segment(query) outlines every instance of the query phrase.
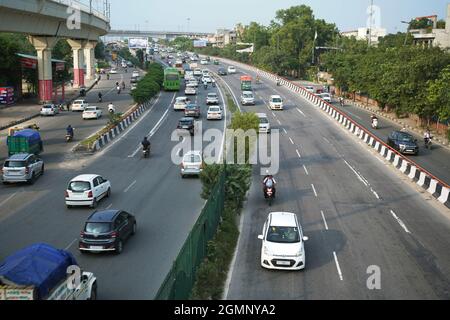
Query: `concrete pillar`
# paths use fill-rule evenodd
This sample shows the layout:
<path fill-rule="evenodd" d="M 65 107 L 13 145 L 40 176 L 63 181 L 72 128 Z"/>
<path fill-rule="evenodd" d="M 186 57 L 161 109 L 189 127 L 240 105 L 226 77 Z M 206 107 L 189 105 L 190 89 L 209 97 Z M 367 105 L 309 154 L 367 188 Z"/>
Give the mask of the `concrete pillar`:
<path fill-rule="evenodd" d="M 95 75 L 95 48 L 98 42 L 94 41 L 88 41 L 84 47 L 84 55 L 86 66 L 86 79 L 90 80 L 94 79 Z"/>
<path fill-rule="evenodd" d="M 74 88 L 78 88 L 85 85 L 85 69 L 84 48 L 87 41 L 81 40 L 77 40 L 69 39 L 67 40 L 73 51 L 73 61 L 74 83 Z"/>
<path fill-rule="evenodd" d="M 52 72 L 52 50 L 58 40 L 57 38 L 49 37 L 39 37 L 29 36 L 29 42 L 33 45 L 37 52 L 38 68 L 39 98 L 41 103 L 48 103 L 52 102 L 53 89 Z"/>

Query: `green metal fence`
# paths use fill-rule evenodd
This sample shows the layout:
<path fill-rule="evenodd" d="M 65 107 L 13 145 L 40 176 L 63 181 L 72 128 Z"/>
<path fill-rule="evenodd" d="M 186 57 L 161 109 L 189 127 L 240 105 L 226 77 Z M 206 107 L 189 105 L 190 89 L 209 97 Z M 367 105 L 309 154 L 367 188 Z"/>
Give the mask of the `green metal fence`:
<path fill-rule="evenodd" d="M 201 214 L 182 248 L 171 269 L 166 277 L 155 298 L 157 300 L 187 300 L 194 285 L 196 271 L 203 260 L 206 256 L 208 243 L 215 235 L 224 210 L 225 173 L 224 169 L 219 180 L 211 193 L 210 197 L 204 207 Z"/>

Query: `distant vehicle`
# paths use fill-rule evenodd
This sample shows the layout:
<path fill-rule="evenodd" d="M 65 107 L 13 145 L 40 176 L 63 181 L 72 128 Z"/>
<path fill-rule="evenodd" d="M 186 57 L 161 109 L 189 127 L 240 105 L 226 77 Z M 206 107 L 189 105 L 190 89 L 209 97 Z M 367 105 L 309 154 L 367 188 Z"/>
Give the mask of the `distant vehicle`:
<path fill-rule="evenodd" d="M 74 206 L 89 206 L 92 208 L 96 208 L 100 200 L 106 197 L 109 198 L 111 194 L 111 185 L 109 181 L 98 175 L 87 174 L 85 175 L 81 175 L 76 177 L 70 181 L 65 194 L 65 201 L 67 208 L 71 208 Z"/>
<path fill-rule="evenodd" d="M 419 151 L 419 147 L 417 143 L 417 139 L 416 139 L 410 134 L 405 132 L 399 131 L 393 131 L 388 137 L 387 144 L 396 150 L 403 154 L 407 154 L 418 155 Z"/>
<path fill-rule="evenodd" d="M 270 134 L 271 130 L 271 126 L 268 118 L 266 114 L 264 113 L 257 113 L 257 115 L 259 119 L 259 133 L 265 133 Z"/>
<path fill-rule="evenodd" d="M 130 81 L 130 84 L 137 84 L 139 81 L 139 76 L 137 77 L 132 77 Z"/>
<path fill-rule="evenodd" d="M 116 68 L 112 68 L 109 73 L 112 74 L 117 74 L 118 72 Z"/>
<path fill-rule="evenodd" d="M 79 247 L 80 252 L 100 252 L 115 251 L 116 255 L 122 253 L 124 242 L 136 233 L 137 229 L 137 225 L 135 216 L 127 212 L 119 210 L 108 210 L 106 211 L 96 211 L 88 218 L 80 234 Z"/>
<path fill-rule="evenodd" d="M 237 71 L 235 67 L 233 66 L 229 66 L 228 69 L 228 73 L 231 74 L 235 74 Z"/>
<path fill-rule="evenodd" d="M 182 60 L 177 60 L 174 65 L 174 69 L 175 67 L 179 72 L 181 76 L 184 76 L 185 73 L 183 64 Z"/>
<path fill-rule="evenodd" d="M 96 106 L 88 106 L 83 112 L 82 116 L 83 120 L 94 119 L 98 119 L 102 117 L 102 112 L 100 108 Z"/>
<path fill-rule="evenodd" d="M 186 86 L 185 91 L 185 95 L 197 95 L 197 90 L 194 84 L 188 83 Z"/>
<path fill-rule="evenodd" d="M 244 91 L 241 96 L 241 104 L 245 106 L 246 105 L 255 105 L 255 99 L 253 93 L 250 91 Z"/>
<path fill-rule="evenodd" d="M 24 153 L 37 155 L 43 151 L 43 142 L 40 135 L 38 131 L 30 129 L 24 129 L 19 131 L 15 131 L 12 135 L 7 137 L 8 155 L 9 156 L 16 154 L 22 154 Z"/>
<path fill-rule="evenodd" d="M 221 76 L 223 76 L 227 75 L 227 70 L 223 68 L 219 68 L 218 70 L 218 74 Z"/>
<path fill-rule="evenodd" d="M 36 181 L 37 177 L 38 177 L 44 174 L 44 161 L 33 154 L 16 154 L 6 159 L 6 160 L 3 166 L 2 174 L 2 180 L 3 184 L 25 182 L 32 184 Z"/>
<path fill-rule="evenodd" d="M 181 133 L 188 131 L 192 137 L 195 133 L 195 123 L 194 118 L 190 117 L 185 117 L 181 119 L 180 119 L 178 123 L 177 128 L 178 132 Z"/>
<path fill-rule="evenodd" d="M 207 106 L 208 105 L 219 105 L 219 98 L 217 94 L 218 93 L 210 92 L 212 93 L 208 93 L 206 101 Z"/>
<path fill-rule="evenodd" d="M 215 65 L 219 65 L 219 60 L 215 59 L 213 61 L 214 66 Z"/>
<path fill-rule="evenodd" d="M 188 102 L 188 98 L 186 97 L 177 97 L 174 104 L 174 110 L 179 111 L 177 110 L 182 110 L 184 111 Z"/>
<path fill-rule="evenodd" d="M 252 77 L 248 75 L 245 75 L 240 77 L 241 85 L 241 90 L 244 91 L 252 91 Z"/>
<path fill-rule="evenodd" d="M 209 84 L 210 83 L 212 83 L 212 80 L 210 76 L 208 75 L 204 75 L 202 78 L 202 82 L 205 83 L 205 82 Z"/>
<path fill-rule="evenodd" d="M 270 109 L 273 110 L 282 110 L 284 109 L 283 100 L 279 95 L 272 95 L 270 98 L 269 103 Z"/>
<path fill-rule="evenodd" d="M 181 87 L 181 82 L 180 75 L 179 71 L 175 68 L 166 68 L 164 71 L 164 79 L 163 86 L 166 91 L 179 91 Z"/>
<path fill-rule="evenodd" d="M 196 89 L 199 85 L 199 84 L 198 80 L 194 77 L 195 78 L 190 79 L 187 83 L 186 85 L 196 87 Z"/>
<path fill-rule="evenodd" d="M 185 70 L 185 76 L 184 74 L 185 80 L 191 79 L 195 77 L 194 75 L 194 71 L 192 70 Z"/>
<path fill-rule="evenodd" d="M 202 77 L 202 73 L 201 69 L 197 68 L 195 69 L 194 70 L 194 76 L 197 77 Z"/>
<path fill-rule="evenodd" d="M 196 104 L 190 103 L 191 104 L 187 104 L 185 108 L 185 116 L 188 117 L 199 118 L 201 115 L 200 107 Z"/>
<path fill-rule="evenodd" d="M 329 103 L 333 102 L 332 101 L 331 96 L 329 93 L 322 93 L 317 95 L 319 96 L 319 97 L 325 101 Z"/>
<path fill-rule="evenodd" d="M 132 77 L 137 78 L 141 75 L 140 74 L 139 71 L 133 71 L 132 76 Z"/>
<path fill-rule="evenodd" d="M 85 101 L 87 100 L 76 100 L 72 103 L 72 107 L 71 109 L 73 112 L 78 111 L 83 111 L 90 105 Z"/>
<path fill-rule="evenodd" d="M 59 114 L 59 107 L 53 104 L 46 104 L 41 107 L 40 114 L 42 116 L 54 116 L 57 114 Z"/>
<path fill-rule="evenodd" d="M 133 91 L 137 88 L 137 84 L 133 83 L 132 85 L 131 83 L 131 87 L 130 90 Z"/>
<path fill-rule="evenodd" d="M 215 106 L 210 106 L 208 109 L 207 116 L 207 120 L 222 120 L 223 116 L 222 113 L 222 109 L 219 107 L 221 106 L 213 105 Z"/>
<path fill-rule="evenodd" d="M 189 175 L 193 175 L 197 176 L 200 175 L 203 170 L 203 162 L 202 155 L 200 151 L 190 151 L 184 155 L 181 166 L 181 174 L 182 178 L 184 178 Z"/>
<path fill-rule="evenodd" d="M 131 68 L 135 66 L 134 65 L 132 62 L 127 62 L 127 66 Z"/>
<path fill-rule="evenodd" d="M 210 75 L 209 70 L 205 69 L 203 69 L 202 72 L 202 76 L 209 76 Z"/>
<path fill-rule="evenodd" d="M 305 89 L 310 92 L 313 93 L 315 92 L 315 88 L 312 86 L 305 86 Z"/>
<path fill-rule="evenodd" d="M 266 269 L 283 270 L 301 270 L 305 268 L 305 253 L 304 242 L 309 241 L 308 237 L 304 237 L 302 228 L 298 221 L 296 214 L 292 213 L 278 212 L 270 213 L 264 225 L 262 235 L 258 236 L 258 239 L 262 240 L 261 257 L 261 266 Z"/>
<path fill-rule="evenodd" d="M 200 65 L 208 65 L 208 61 L 206 59 L 202 59 L 200 63 L 202 64 Z"/>

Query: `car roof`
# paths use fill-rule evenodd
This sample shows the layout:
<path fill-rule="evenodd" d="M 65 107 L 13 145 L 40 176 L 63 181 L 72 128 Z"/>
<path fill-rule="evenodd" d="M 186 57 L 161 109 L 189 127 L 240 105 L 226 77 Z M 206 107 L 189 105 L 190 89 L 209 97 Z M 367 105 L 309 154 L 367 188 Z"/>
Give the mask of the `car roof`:
<path fill-rule="evenodd" d="M 79 100 L 74 100 L 74 103 L 83 103 L 87 101 L 83 99 L 77 99 Z"/>
<path fill-rule="evenodd" d="M 265 113 L 258 113 L 256 114 L 259 118 L 266 117 L 267 117 L 267 114 Z"/>
<path fill-rule="evenodd" d="M 91 181 L 100 175 L 90 174 L 82 174 L 84 175 L 80 175 L 72 179 L 71 181 Z"/>
<path fill-rule="evenodd" d="M 215 108 L 221 109 L 220 106 L 216 105 L 212 105 L 208 107 L 210 108 L 208 109 Z"/>
<path fill-rule="evenodd" d="M 272 212 L 274 213 L 270 213 L 270 226 L 287 227 L 298 227 L 296 218 L 296 214 L 292 213 L 284 212 Z"/>
<path fill-rule="evenodd" d="M 92 108 L 90 109 L 95 108 L 100 108 L 97 106 L 93 106 L 91 105 L 86 108 Z"/>
<path fill-rule="evenodd" d="M 217 93 L 213 92 L 211 92 L 207 94 L 209 95 L 207 96 L 217 96 Z"/>
<path fill-rule="evenodd" d="M 187 100 L 187 97 L 177 97 L 176 100 Z"/>
<path fill-rule="evenodd" d="M 243 91 L 243 94 L 249 94 L 253 95 L 253 92 L 251 91 Z"/>
<path fill-rule="evenodd" d="M 179 120 L 180 121 L 194 121 L 194 118 L 192 117 L 184 117 Z"/>
<path fill-rule="evenodd" d="M 278 98 L 282 99 L 281 98 L 281 96 L 279 95 L 271 95 L 271 99 Z"/>
<path fill-rule="evenodd" d="M 17 154 L 13 155 L 5 160 L 9 161 L 19 161 L 27 159 L 28 157 L 32 155 L 33 154 L 27 154 L 23 153 L 21 154 Z"/>
<path fill-rule="evenodd" d="M 117 215 L 123 211 L 117 210 L 107 210 L 105 211 L 97 211 L 92 214 L 87 220 L 87 222 L 95 223 L 108 222 L 112 222 Z"/>

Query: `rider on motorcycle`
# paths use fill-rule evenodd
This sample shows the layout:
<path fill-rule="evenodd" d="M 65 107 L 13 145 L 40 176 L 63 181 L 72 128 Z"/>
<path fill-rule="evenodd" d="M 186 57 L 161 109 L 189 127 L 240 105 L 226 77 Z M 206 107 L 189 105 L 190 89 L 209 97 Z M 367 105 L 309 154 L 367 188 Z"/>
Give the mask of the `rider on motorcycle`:
<path fill-rule="evenodd" d="M 273 190 L 273 196 L 275 199 L 276 193 L 276 182 L 275 178 L 271 175 L 270 175 L 268 171 L 266 171 L 266 175 L 263 181 L 263 191 L 266 198 L 267 196 L 267 190 L 268 188 L 272 188 Z"/>
<path fill-rule="evenodd" d="M 113 113 L 115 113 L 115 108 L 112 102 L 108 105 L 108 112 Z"/>
<path fill-rule="evenodd" d="M 124 89 L 125 91 L 126 84 L 125 86 L 125 81 L 122 81 L 121 83 L 123 91 Z"/>
<path fill-rule="evenodd" d="M 151 145 L 151 143 L 149 142 L 147 137 L 144 137 L 144 139 L 141 143 L 144 151 L 148 150 L 149 152 Z"/>
<path fill-rule="evenodd" d="M 66 129 L 67 135 L 71 137 L 72 139 L 74 136 L 74 131 L 73 127 L 69 124 L 67 128 Z"/>
<path fill-rule="evenodd" d="M 373 113 L 371 117 L 371 121 L 372 127 L 374 127 L 378 125 L 378 119 L 376 115 L 374 114 Z"/>
<path fill-rule="evenodd" d="M 426 147 L 430 143 L 433 138 L 432 134 L 431 133 L 429 128 L 427 128 L 426 132 L 424 134 L 424 140 Z"/>
<path fill-rule="evenodd" d="M 102 96 L 103 96 L 101 92 L 99 92 L 98 95 L 99 102 L 102 102 Z"/>

